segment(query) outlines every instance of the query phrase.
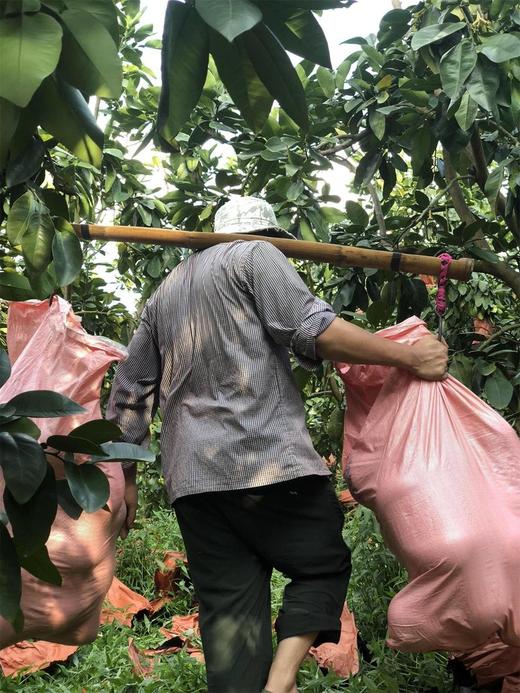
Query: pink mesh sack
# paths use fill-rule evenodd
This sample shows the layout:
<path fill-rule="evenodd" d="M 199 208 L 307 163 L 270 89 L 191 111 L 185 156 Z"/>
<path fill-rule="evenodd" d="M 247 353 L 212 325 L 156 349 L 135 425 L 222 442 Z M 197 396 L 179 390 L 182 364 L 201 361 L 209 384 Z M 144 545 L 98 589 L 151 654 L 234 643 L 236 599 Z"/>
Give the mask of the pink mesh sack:
<path fill-rule="evenodd" d="M 0 648 L 29 637 L 65 644 L 77 644 L 90 641 L 96 637 L 103 600 L 111 584 L 114 572 L 115 542 L 125 517 L 124 482 L 121 465 L 117 463 L 99 464 L 108 478 L 110 486 L 109 512 L 102 510 L 89 514 L 83 512 L 76 522 L 59 507 L 47 545 L 50 556 L 62 576 L 62 587 L 56 587 L 41 581 L 22 570 L 22 597 L 21 606 L 25 616 L 24 633 L 16 634 L 10 624 L 0 617 Z M 126 353 L 123 347 L 103 338 L 87 334 L 68 303 L 56 296 L 49 307 L 49 301 L 33 301 L 10 304 L 8 318 L 8 349 L 12 367 L 11 377 L 0 390 L 0 402 L 5 402 L 22 391 L 46 389 L 56 391 L 72 399 L 85 408 L 86 412 L 58 419 L 36 419 L 43 441 L 53 434 L 66 434 L 75 427 L 90 420 L 101 418 L 99 399 L 102 380 L 110 363 L 125 358 Z M 54 466 L 57 478 L 65 478 L 61 464 L 58 460 Z M 0 508 L 4 484 L 0 471 Z"/>
<path fill-rule="evenodd" d="M 346 386 L 348 407 L 345 421 L 343 468 L 354 498 L 375 512 L 387 544 L 409 573 L 409 584 L 394 597 L 388 610 L 389 646 L 406 651 L 444 650 L 470 652 L 494 639 L 513 650 L 517 665 L 520 640 L 520 439 L 500 415 L 450 375 L 444 382 L 429 383 L 401 370 L 387 367 L 338 365 L 338 369 Z M 380 332 L 381 337 L 410 344 L 428 334 L 425 324 L 415 317 Z"/>

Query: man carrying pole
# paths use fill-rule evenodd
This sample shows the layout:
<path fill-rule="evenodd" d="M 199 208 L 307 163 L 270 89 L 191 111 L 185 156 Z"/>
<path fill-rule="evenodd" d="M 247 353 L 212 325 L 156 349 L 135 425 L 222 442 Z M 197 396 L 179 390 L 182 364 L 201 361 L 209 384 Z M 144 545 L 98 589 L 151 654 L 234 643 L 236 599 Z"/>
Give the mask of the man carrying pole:
<path fill-rule="evenodd" d="M 163 417 L 161 444 L 163 471 L 168 494 L 177 515 L 186 548 L 191 575 L 200 606 L 200 624 L 210 693 L 295 693 L 297 670 L 311 645 L 339 640 L 341 614 L 350 574 L 350 553 L 342 538 L 343 516 L 329 478 L 329 471 L 313 448 L 306 426 L 303 402 L 290 372 L 289 349 L 305 368 L 313 369 L 323 360 L 399 366 L 426 380 L 442 380 L 447 370 L 447 347 L 431 336 L 411 346 L 390 342 L 338 318 L 329 305 L 313 296 L 284 256 L 268 241 L 227 242 L 192 255 L 173 270 L 144 308 L 140 324 L 130 344 L 128 360 L 119 366 L 110 398 L 108 417 L 119 425 L 127 442 L 142 443 L 158 405 Z M 260 199 L 244 197 L 227 203 L 216 214 L 215 231 L 224 233 L 282 234 L 271 207 Z M 275 625 L 279 646 L 272 659 L 270 577 L 274 567 L 290 578 Z M 138 502 L 134 466 L 125 468 L 128 513 L 123 535 L 132 527 Z"/>

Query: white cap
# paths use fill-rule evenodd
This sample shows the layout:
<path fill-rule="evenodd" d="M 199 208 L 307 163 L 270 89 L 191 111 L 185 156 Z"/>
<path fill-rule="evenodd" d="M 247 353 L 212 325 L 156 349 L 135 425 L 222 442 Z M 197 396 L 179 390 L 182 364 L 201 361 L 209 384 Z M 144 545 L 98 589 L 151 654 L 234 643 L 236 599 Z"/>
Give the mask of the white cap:
<path fill-rule="evenodd" d="M 269 203 L 262 199 L 248 196 L 235 197 L 218 209 L 215 216 L 214 229 L 216 233 L 242 234 L 255 233 L 262 235 L 261 231 L 272 230 L 276 231 L 277 235 L 289 238 L 295 238 L 292 234 L 279 227 L 273 208 Z"/>

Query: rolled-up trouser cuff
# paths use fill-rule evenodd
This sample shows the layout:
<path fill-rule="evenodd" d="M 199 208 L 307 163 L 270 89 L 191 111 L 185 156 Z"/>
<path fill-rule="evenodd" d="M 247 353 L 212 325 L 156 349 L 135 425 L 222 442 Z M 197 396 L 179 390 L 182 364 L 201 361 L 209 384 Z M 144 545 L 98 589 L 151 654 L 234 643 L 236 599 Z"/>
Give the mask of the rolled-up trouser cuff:
<path fill-rule="evenodd" d="M 285 614 L 278 617 L 275 623 L 275 628 L 278 642 L 289 637 L 303 635 L 307 633 L 319 632 L 313 644 L 316 647 L 324 642 L 338 644 L 341 632 L 341 622 L 338 617 L 328 616 L 321 614 L 303 613 L 301 614 Z"/>

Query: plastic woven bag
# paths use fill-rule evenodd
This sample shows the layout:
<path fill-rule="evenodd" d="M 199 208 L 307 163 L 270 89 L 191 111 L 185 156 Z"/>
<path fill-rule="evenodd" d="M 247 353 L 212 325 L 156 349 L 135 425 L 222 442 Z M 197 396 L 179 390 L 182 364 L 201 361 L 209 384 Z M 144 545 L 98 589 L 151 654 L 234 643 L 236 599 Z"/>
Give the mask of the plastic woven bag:
<path fill-rule="evenodd" d="M 354 498 L 376 512 L 386 543 L 409 573 L 409 584 L 394 597 L 388 610 L 389 646 L 406 651 L 444 650 L 470 652 L 494 638 L 508 647 L 520 648 L 520 441 L 515 432 L 500 415 L 451 376 L 443 382 L 429 383 L 396 368 L 341 365 L 337 366 L 346 385 L 348 409 L 345 421 L 343 467 Z M 424 323 L 415 317 L 381 332 L 380 336 L 400 342 L 412 343 L 428 333 Z"/>
<path fill-rule="evenodd" d="M 0 617 L 0 648 L 29 637 L 71 645 L 90 641 L 96 637 L 103 600 L 111 584 L 114 572 L 115 542 L 125 517 L 124 494 L 124 480 L 120 463 L 99 464 L 108 478 L 111 492 L 108 504 L 110 511 L 100 510 L 91 514 L 83 512 L 77 521 L 72 520 L 59 506 L 47 545 L 51 559 L 62 575 L 62 587 L 56 587 L 45 583 L 22 570 L 22 606 L 26 624 L 21 634 L 16 634 L 10 624 Z M 110 363 L 125 358 L 126 352 L 123 347 L 103 338 L 87 334 L 68 303 L 56 296 L 50 306 L 48 300 L 10 303 L 8 318 L 8 350 L 12 365 L 11 377 L 0 390 L 0 402 L 5 402 L 18 393 L 29 390 L 50 389 L 69 397 L 84 407 L 86 412 L 58 419 L 37 419 L 42 441 L 54 434 L 66 434 L 75 427 L 87 421 L 101 417 L 99 399 L 102 380 Z M 53 463 L 57 478 L 64 478 L 61 462 Z M 0 510 L 2 506 L 3 480 L 0 472 Z"/>

